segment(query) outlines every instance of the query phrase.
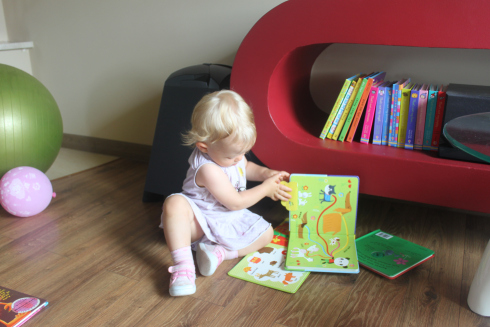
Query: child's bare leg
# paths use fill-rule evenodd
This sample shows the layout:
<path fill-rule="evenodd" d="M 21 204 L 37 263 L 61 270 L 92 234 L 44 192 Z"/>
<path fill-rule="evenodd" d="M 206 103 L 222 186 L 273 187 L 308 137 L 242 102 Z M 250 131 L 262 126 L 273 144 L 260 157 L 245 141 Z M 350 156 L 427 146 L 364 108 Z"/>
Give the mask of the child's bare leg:
<path fill-rule="evenodd" d="M 195 217 L 191 207 L 187 200 L 183 196 L 175 195 L 166 199 L 163 206 L 163 222 L 164 232 L 168 246 L 170 250 L 174 265 L 169 268 L 169 272 L 172 273 L 170 282 L 169 291 L 170 295 L 175 296 L 183 296 L 195 293 L 196 289 L 195 280 L 195 267 L 190 243 L 202 237 L 203 232 Z"/>
<path fill-rule="evenodd" d="M 190 246 L 191 243 L 200 239 L 204 234 L 200 226 L 195 217 L 191 207 L 187 200 L 183 196 L 175 195 L 166 199 L 163 205 L 163 228 L 168 247 L 172 251 L 176 250 L 183 247 Z"/>
<path fill-rule="evenodd" d="M 272 240 L 274 234 L 273 229 L 272 227 L 268 227 L 270 228 L 264 233 L 253 243 L 246 247 L 239 250 L 238 251 L 238 257 L 241 257 L 253 252 L 254 252 L 268 245 Z"/>

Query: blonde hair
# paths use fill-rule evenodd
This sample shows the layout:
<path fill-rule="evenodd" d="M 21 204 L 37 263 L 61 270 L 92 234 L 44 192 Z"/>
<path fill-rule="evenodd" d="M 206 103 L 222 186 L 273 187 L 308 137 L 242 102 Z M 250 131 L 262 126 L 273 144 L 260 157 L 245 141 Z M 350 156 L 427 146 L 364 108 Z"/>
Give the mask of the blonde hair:
<path fill-rule="evenodd" d="M 230 136 L 234 137 L 234 141 L 241 142 L 245 148 L 249 149 L 255 144 L 256 138 L 256 130 L 252 110 L 239 94 L 233 91 L 227 90 L 223 90 L 205 95 L 197 104 L 194 109 L 191 119 L 192 128 L 183 135 L 183 139 L 184 145 L 193 147 L 198 142 L 202 142 L 211 144 Z"/>

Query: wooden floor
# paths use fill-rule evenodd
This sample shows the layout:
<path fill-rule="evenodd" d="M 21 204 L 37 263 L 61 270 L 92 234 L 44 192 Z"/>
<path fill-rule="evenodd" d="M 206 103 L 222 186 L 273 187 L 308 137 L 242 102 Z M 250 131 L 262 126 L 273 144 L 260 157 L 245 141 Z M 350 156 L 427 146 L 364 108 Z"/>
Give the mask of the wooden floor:
<path fill-rule="evenodd" d="M 50 301 L 48 308 L 25 325 L 27 326 L 275 326 L 490 326 L 490 319 L 479 316 L 470 311 L 466 303 L 469 287 L 490 236 L 490 217 L 361 196 L 357 221 L 357 237 L 379 228 L 435 250 L 435 258 L 395 280 L 389 280 L 363 269 L 358 275 L 312 273 L 296 294 L 288 294 L 230 277 L 226 274 L 239 260 L 225 261 L 212 277 L 197 277 L 197 291 L 193 296 L 174 298 L 168 295 L 170 255 L 162 232 L 158 227 L 161 203 L 141 203 L 147 164 L 121 159 L 90 170 L 53 181 L 57 196 L 44 212 L 32 218 L 13 218 L 0 208 L 0 285 L 44 298 Z M 288 213 L 280 206 L 266 201 L 252 208 L 276 226 Z"/>

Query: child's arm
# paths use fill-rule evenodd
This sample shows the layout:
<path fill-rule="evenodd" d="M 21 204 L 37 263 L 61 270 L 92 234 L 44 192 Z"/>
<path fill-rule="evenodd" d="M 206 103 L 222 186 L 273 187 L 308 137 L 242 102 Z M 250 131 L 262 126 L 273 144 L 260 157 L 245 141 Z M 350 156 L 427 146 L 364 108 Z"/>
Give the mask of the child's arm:
<path fill-rule="evenodd" d="M 228 176 L 224 173 L 220 167 L 214 164 L 204 164 L 198 171 L 196 175 L 196 183 L 201 187 L 206 187 L 220 203 L 230 210 L 239 210 L 250 207 L 258 202 L 263 198 L 267 196 L 275 200 L 281 200 L 286 201 L 292 196 L 286 192 L 291 192 L 290 188 L 280 183 L 283 178 L 280 174 L 273 175 L 256 187 L 240 192 L 236 191 L 234 187 L 230 182 Z"/>
<path fill-rule="evenodd" d="M 288 182 L 290 174 L 284 171 L 280 171 L 272 170 L 266 167 L 260 166 L 252 162 L 247 160 L 246 163 L 246 172 L 247 180 L 252 181 L 263 181 L 270 177 L 271 177 L 277 174 L 281 174 L 283 180 Z"/>

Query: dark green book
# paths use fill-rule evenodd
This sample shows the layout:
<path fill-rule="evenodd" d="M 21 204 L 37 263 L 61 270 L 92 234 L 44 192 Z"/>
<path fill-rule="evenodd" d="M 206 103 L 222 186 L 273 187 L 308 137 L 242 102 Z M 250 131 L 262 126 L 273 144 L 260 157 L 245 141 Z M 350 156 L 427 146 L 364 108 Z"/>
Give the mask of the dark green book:
<path fill-rule="evenodd" d="M 376 230 L 357 239 L 356 244 L 359 262 L 361 266 L 366 268 L 387 278 L 392 279 L 396 278 L 426 261 L 434 257 L 434 251 L 406 240 L 379 230 Z"/>

